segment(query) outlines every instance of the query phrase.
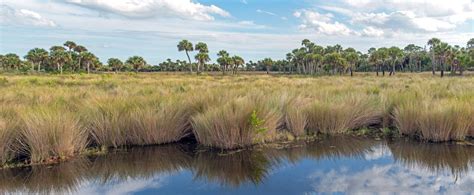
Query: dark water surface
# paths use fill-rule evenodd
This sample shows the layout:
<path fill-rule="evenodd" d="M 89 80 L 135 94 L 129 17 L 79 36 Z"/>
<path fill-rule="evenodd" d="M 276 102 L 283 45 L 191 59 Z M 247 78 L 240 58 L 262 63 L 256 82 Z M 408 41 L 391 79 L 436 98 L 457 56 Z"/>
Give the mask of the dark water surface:
<path fill-rule="evenodd" d="M 407 141 L 377 141 L 359 138 L 341 137 L 333 137 L 310 143 L 294 145 L 280 149 L 263 149 L 238 152 L 224 155 L 214 151 L 197 151 L 193 146 L 180 144 L 152 147 L 130 149 L 126 152 L 120 152 L 92 158 L 81 158 L 54 166 L 41 166 L 19 169 L 0 170 L 0 193 L 36 193 L 109 194 L 293 194 L 322 193 L 383 193 L 387 192 L 425 194 L 467 194 L 474 193 L 474 147 L 445 144 L 432 144 Z"/>

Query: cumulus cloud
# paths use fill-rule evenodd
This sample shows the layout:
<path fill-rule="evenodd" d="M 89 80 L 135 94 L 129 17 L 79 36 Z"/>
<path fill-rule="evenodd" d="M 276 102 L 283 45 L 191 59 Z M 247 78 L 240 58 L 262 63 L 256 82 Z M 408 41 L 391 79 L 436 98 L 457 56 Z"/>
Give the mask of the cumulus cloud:
<path fill-rule="evenodd" d="M 366 25 L 365 31 L 361 34 L 372 34 L 378 37 L 380 33 L 376 33 L 370 27 L 383 30 L 386 35 L 393 31 L 402 32 L 420 33 L 435 32 L 444 32 L 456 29 L 460 25 L 467 21 L 474 19 L 474 3 L 470 0 L 458 0 L 454 1 L 436 0 L 428 1 L 424 0 L 342 0 L 342 5 L 338 6 L 320 6 L 320 8 L 347 16 L 351 18 L 350 23 L 353 25 Z"/>
<path fill-rule="evenodd" d="M 301 20 L 301 24 L 300 24 L 299 28 L 303 30 L 314 30 L 318 33 L 328 35 L 344 35 L 346 36 L 352 34 L 357 34 L 350 29 L 344 24 L 337 21 L 333 21 L 333 14 L 322 14 L 318 12 L 314 11 L 306 10 L 300 10 L 293 13 L 293 15 Z"/>
<path fill-rule="evenodd" d="M 0 11 L 1 9 L 0 18 L 0 23 L 4 24 L 21 25 L 29 25 L 45 27 L 55 27 L 57 26 L 55 22 L 44 17 L 38 13 L 27 9 L 15 9 L 9 6 L 5 5 L 0 5 Z"/>
<path fill-rule="evenodd" d="M 67 0 L 67 2 L 87 8 L 104 12 L 108 12 L 132 18 L 150 18 L 158 16 L 177 16 L 186 19 L 205 21 L 215 20 L 214 16 L 217 15 L 223 17 L 229 17 L 230 13 L 214 5 L 205 5 L 188 0 Z"/>

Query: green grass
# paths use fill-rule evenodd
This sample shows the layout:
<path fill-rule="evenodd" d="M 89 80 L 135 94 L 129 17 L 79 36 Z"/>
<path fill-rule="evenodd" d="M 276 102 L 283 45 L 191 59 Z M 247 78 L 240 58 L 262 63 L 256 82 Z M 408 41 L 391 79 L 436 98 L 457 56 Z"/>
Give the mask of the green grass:
<path fill-rule="evenodd" d="M 381 77 L 356 75 L 355 77 L 335 76 L 312 77 L 255 75 L 221 76 L 174 74 L 144 74 L 137 74 L 24 76 L 16 75 L 3 75 L 0 87 L 0 160 L 1 164 L 20 158 L 26 158 L 32 162 L 47 162 L 53 159 L 67 158 L 91 147 L 125 147 L 135 145 L 151 145 L 176 142 L 188 136 L 194 136 L 201 145 L 223 149 L 234 149 L 281 140 L 318 134 L 343 134 L 347 133 L 364 134 L 364 129 L 383 128 L 393 130 L 390 134 L 400 134 L 419 138 L 428 141 L 439 141 L 462 140 L 469 136 L 474 136 L 474 85 L 474 76 L 436 78 L 428 74 L 399 74 L 393 77 Z"/>

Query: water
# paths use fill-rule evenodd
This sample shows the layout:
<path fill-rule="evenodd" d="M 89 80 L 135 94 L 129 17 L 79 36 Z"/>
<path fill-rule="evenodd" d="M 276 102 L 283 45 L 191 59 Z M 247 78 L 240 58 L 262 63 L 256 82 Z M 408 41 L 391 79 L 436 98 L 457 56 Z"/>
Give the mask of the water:
<path fill-rule="evenodd" d="M 81 158 L 54 166 L 37 166 L 29 168 L 4 170 L 0 171 L 0 192 L 13 193 L 47 193 L 100 194 L 269 194 L 344 193 L 378 193 L 385 192 L 425 194 L 441 193 L 446 194 L 467 194 L 474 193 L 474 147 L 446 144 L 431 144 L 406 141 L 378 141 L 359 138 L 333 137 L 311 143 L 294 144 L 278 149 L 274 148 L 235 152 L 231 154 L 224 154 L 214 151 L 200 151 L 189 145 L 178 144 L 155 147 L 137 148 L 93 158 Z"/>

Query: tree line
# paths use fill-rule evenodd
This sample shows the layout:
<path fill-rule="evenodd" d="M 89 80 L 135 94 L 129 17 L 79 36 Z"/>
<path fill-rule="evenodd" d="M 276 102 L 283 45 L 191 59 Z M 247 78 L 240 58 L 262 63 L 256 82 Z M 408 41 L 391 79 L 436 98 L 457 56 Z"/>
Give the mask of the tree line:
<path fill-rule="evenodd" d="M 199 42 L 195 45 L 187 40 L 180 41 L 177 46 L 178 51 L 186 53 L 187 61 L 168 59 L 156 66 L 148 64 L 143 57 L 137 56 L 130 57 L 124 62 L 117 58 L 109 58 L 106 64 L 102 64 L 98 57 L 88 50 L 85 46 L 79 45 L 72 41 L 66 41 L 62 46 L 53 46 L 48 50 L 41 48 L 32 49 L 21 59 L 17 54 L 11 53 L 0 56 L 0 68 L 4 71 L 56 72 L 61 74 L 65 71 L 70 72 L 113 71 L 117 72 L 124 71 L 146 72 L 157 71 L 180 71 L 200 74 L 205 71 L 220 71 L 224 74 L 235 74 L 241 71 L 256 71 L 277 72 L 289 74 L 319 75 L 326 74 L 348 74 L 353 75 L 355 71 L 360 72 L 374 72 L 378 75 L 387 73 L 393 76 L 397 71 L 414 72 L 431 71 L 434 75 L 438 70 L 443 77 L 448 70 L 452 74 L 463 74 L 464 70 L 474 69 L 474 38 L 470 39 L 464 47 L 456 45 L 452 46 L 436 38 L 429 39 L 425 47 L 410 44 L 403 48 L 393 47 L 371 48 L 364 53 L 353 48 L 344 48 L 340 45 L 322 47 L 305 38 L 301 43 L 301 47 L 297 48 L 286 54 L 285 59 L 275 60 L 267 58 L 254 62 L 250 60 L 246 63 L 242 57 L 230 54 L 224 50 L 217 51 L 216 63 L 209 63 L 211 60 L 207 43 Z M 192 61 L 191 57 L 192 52 L 196 52 Z"/>

